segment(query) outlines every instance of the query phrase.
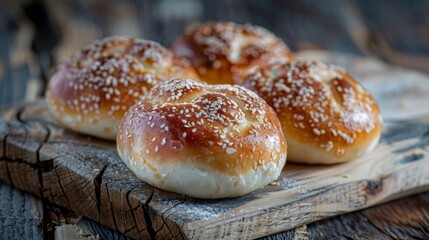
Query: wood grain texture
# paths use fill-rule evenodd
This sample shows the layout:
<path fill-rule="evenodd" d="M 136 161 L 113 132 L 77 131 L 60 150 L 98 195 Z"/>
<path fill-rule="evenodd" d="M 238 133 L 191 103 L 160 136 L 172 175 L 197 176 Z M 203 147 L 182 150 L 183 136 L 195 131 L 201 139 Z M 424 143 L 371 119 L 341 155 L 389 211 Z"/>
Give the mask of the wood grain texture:
<path fill-rule="evenodd" d="M 429 208 L 427 207 L 429 202 L 429 191 L 423 194 L 411 196 L 360 211 L 343 215 L 309 224 L 298 228 L 292 233 L 290 231 L 272 235 L 264 238 L 264 240 L 297 239 L 392 239 L 429 239 Z"/>
<path fill-rule="evenodd" d="M 266 240 L 319 239 L 423 239 L 429 238 L 429 207 L 429 192 L 411 196 L 356 212 L 342 215 L 299 227 L 295 229 L 272 235 L 262 238 Z M 122 234 L 86 218 L 82 218 L 65 209 L 58 208 L 46 202 L 47 208 L 42 209 L 42 200 L 0 183 L 0 192 L 4 197 L 0 204 L 0 219 L 9 221 L 2 222 L 4 232 L 0 235 L 1 239 L 85 239 L 114 239 L 121 240 L 130 239 Z M 42 226 L 42 212 L 47 212 L 50 218 L 46 222 L 55 228 L 55 234 L 47 232 Z M 27 223 L 33 223 L 31 228 Z M 24 201 L 27 204 L 21 205 Z"/>
<path fill-rule="evenodd" d="M 42 230 L 42 216 L 43 211 L 41 202 L 28 194 L 15 190 L 9 186 L 4 184 L 0 184 L 0 227 L 0 239 L 43 239 Z"/>
<path fill-rule="evenodd" d="M 313 52 L 311 58 L 326 58 L 327 62 L 341 61 L 358 75 L 365 76 L 364 84 L 372 91 L 380 103 L 386 122 L 382 143 L 369 156 L 347 163 L 329 167 L 287 164 L 280 179 L 274 183 L 240 198 L 217 200 L 198 200 L 159 190 L 136 179 L 119 159 L 113 143 L 78 134 L 64 128 L 55 121 L 47 110 L 43 100 L 9 108 L 1 112 L 0 131 L 0 179 L 15 187 L 34 194 L 48 201 L 69 209 L 133 238 L 232 238 L 237 237 L 250 238 L 259 237 L 286 230 L 332 216 L 364 208 L 393 199 L 429 189 L 429 149 L 429 117 L 417 117 L 428 113 L 429 109 L 425 108 L 417 111 L 403 106 L 398 99 L 406 98 L 412 106 L 418 106 L 421 97 L 428 96 L 429 91 L 425 93 L 428 85 L 427 76 L 400 69 L 401 76 L 415 83 L 409 86 L 407 81 L 399 87 L 385 90 L 389 83 L 396 80 L 398 69 L 364 59 Z M 410 90 L 416 85 L 421 84 L 418 94 Z M 377 84 L 371 81 L 384 81 Z"/>

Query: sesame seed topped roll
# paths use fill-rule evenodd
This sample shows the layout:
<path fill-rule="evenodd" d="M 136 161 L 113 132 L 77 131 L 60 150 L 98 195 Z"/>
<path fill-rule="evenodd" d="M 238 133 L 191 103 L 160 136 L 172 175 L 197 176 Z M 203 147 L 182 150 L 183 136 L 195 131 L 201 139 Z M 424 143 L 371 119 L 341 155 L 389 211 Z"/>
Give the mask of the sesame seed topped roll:
<path fill-rule="evenodd" d="M 382 128 L 382 121 L 379 109 L 373 97 L 354 79 L 341 68 L 313 61 L 298 60 L 282 64 L 276 64 L 260 69 L 245 80 L 242 85 L 255 92 L 267 102 L 276 112 L 280 120 L 288 145 L 288 161 L 315 164 L 329 164 L 347 161 L 360 156 L 366 153 L 375 147 L 379 140 Z"/>
<path fill-rule="evenodd" d="M 199 74 L 202 80 L 212 84 L 240 84 L 245 77 L 256 68 L 275 62 L 285 62 L 290 60 L 293 56 L 288 47 L 278 38 L 272 33 L 261 27 L 249 25 L 250 24 L 242 25 L 228 22 L 210 22 L 200 26 L 188 29 L 182 38 L 177 40 L 172 49 L 177 53 L 189 59 Z"/>
<path fill-rule="evenodd" d="M 120 125 L 117 138 L 117 146 L 120 157 L 139 178 L 161 189 L 200 198 L 219 198 L 240 196 L 267 184 L 278 178 L 286 160 L 286 143 L 276 114 L 265 102 L 252 92 L 240 86 L 222 85 L 209 85 L 189 79 L 165 81 L 154 87 L 149 94 L 127 112 Z"/>
<path fill-rule="evenodd" d="M 59 65 L 51 78 L 47 88 L 47 99 L 49 108 L 55 117 L 65 125 L 76 131 L 107 139 L 115 139 L 118 124 L 126 111 L 146 94 L 157 83 L 178 77 L 198 77 L 192 67 L 187 60 L 176 55 L 155 42 L 122 37 L 111 37 L 96 42 L 80 51 L 76 52 L 67 60 Z"/>

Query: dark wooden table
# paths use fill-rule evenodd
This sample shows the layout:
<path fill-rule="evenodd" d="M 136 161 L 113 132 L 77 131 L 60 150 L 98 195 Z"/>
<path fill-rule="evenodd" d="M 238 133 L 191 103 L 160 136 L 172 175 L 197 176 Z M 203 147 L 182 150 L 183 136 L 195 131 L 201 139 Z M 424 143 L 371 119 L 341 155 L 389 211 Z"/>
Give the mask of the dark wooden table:
<path fill-rule="evenodd" d="M 0 107 L 24 100 L 28 101 L 42 96 L 45 83 L 53 66 L 74 51 L 98 38 L 111 35 L 128 35 L 157 40 L 168 47 L 188 24 L 210 20 L 229 20 L 237 22 L 249 22 L 266 27 L 285 40 L 292 50 L 319 49 L 346 52 L 377 58 L 390 63 L 429 72 L 429 1 L 373 1 L 369 0 L 351 1 L 256 1 L 226 1 L 167 0 L 157 1 L 73 1 L 69 0 L 53 1 L 21 1 L 5 0 L 0 3 Z M 266 237 L 272 239 L 429 239 L 429 193 L 422 193 L 364 210 L 313 223 L 293 230 Z M 83 217 L 0 183 L 0 239 L 60 239 L 64 237 L 82 239 L 127 239 L 122 235 Z"/>

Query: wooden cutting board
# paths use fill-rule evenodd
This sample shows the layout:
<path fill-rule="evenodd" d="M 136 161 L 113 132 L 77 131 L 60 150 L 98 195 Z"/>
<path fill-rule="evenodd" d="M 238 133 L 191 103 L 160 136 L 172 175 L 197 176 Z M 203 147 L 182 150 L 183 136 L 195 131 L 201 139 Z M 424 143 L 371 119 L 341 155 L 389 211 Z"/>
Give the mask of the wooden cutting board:
<path fill-rule="evenodd" d="M 420 73 L 387 65 L 371 59 L 321 52 L 306 52 L 298 56 L 342 65 L 359 78 L 379 102 L 385 122 L 385 127 L 382 140 L 378 147 L 368 155 L 348 163 L 329 166 L 306 166 L 287 163 L 278 181 L 240 198 L 215 200 L 198 200 L 157 189 L 137 179 L 119 159 L 114 142 L 105 141 L 76 133 L 64 128 L 54 120 L 47 110 L 44 100 L 11 106 L 0 113 L 0 180 L 4 182 L 99 222 L 130 237 L 147 239 L 182 238 L 186 239 L 255 238 L 290 229 L 324 218 L 360 209 L 414 193 L 429 190 L 429 76 Z"/>

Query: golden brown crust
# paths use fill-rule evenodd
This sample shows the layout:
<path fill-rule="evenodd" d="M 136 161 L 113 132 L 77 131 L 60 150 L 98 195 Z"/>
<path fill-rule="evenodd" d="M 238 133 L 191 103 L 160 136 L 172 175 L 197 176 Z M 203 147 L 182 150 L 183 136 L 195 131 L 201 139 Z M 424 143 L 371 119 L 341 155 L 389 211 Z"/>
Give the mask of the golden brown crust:
<path fill-rule="evenodd" d="M 121 123 L 118 133 L 117 143 L 119 151 L 126 153 L 135 161 L 139 159 L 147 159 L 143 162 L 136 162 L 137 165 L 144 166 L 148 163 L 153 162 L 168 164 L 179 163 L 195 165 L 208 171 L 216 171 L 234 176 L 246 173 L 271 163 L 278 166 L 286 158 L 286 145 L 277 116 L 271 108 L 260 98 L 248 90 L 238 86 L 222 85 L 209 85 L 188 79 L 171 80 L 158 85 L 139 103 L 133 106 L 127 113 Z"/>
<path fill-rule="evenodd" d="M 377 104 L 371 95 L 355 80 L 343 70 L 337 67 L 323 64 L 318 62 L 301 60 L 282 64 L 276 64 L 259 70 L 250 76 L 243 82 L 243 86 L 255 92 L 265 100 L 276 112 L 280 120 L 289 145 L 288 157 L 292 161 L 315 163 L 329 163 L 345 161 L 360 155 L 379 138 L 381 131 L 381 118 Z M 309 145 L 309 147 L 326 155 L 331 156 L 333 160 L 319 159 L 303 159 L 295 153 L 291 153 L 292 148 L 299 148 Z"/>
<path fill-rule="evenodd" d="M 179 54 L 189 59 L 203 80 L 212 84 L 238 84 L 253 70 L 264 65 L 276 62 L 283 62 L 288 61 L 293 58 L 291 51 L 282 41 L 267 30 L 261 27 L 253 26 L 248 24 L 244 25 L 222 22 L 209 22 L 198 27 L 188 30 L 183 37 L 177 40 L 172 49 Z"/>
<path fill-rule="evenodd" d="M 85 130 L 88 124 L 96 124 L 108 119 L 116 126 L 105 126 L 108 132 L 114 131 L 126 110 L 138 101 L 157 83 L 177 77 L 197 77 L 197 75 L 187 60 L 180 57 L 154 42 L 122 37 L 111 37 L 96 42 L 90 46 L 74 54 L 65 62 L 58 67 L 50 80 L 47 90 L 47 98 L 55 115 L 64 123 L 75 130 L 105 138 L 103 133 L 93 132 Z M 80 121 L 69 120 L 75 117 Z M 69 118 L 68 122 L 64 118 Z M 114 137 L 115 133 L 110 133 Z"/>

